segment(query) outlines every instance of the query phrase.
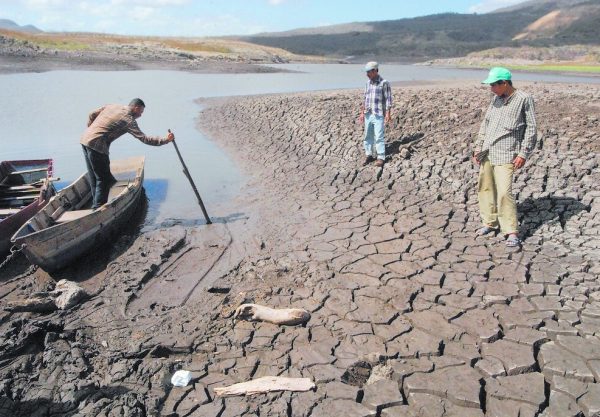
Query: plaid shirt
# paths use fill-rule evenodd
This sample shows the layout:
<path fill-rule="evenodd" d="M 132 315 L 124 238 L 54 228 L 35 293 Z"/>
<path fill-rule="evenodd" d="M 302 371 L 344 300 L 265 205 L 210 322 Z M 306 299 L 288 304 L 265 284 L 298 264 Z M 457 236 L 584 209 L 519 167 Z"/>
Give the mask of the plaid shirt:
<path fill-rule="evenodd" d="M 517 89 L 510 98 L 505 102 L 502 97 L 496 96 L 491 101 L 480 129 L 475 148 L 475 153 L 483 152 L 487 154 L 490 161 L 493 165 L 511 164 L 517 155 L 528 160 L 533 150 L 537 139 L 536 121 L 534 111 L 534 102 L 532 96 Z"/>
<path fill-rule="evenodd" d="M 365 113 L 370 112 L 378 116 L 384 116 L 386 111 L 391 109 L 392 105 L 392 94 L 389 82 L 378 75 L 373 81 L 369 80 L 366 84 L 364 95 L 364 109 Z"/>
<path fill-rule="evenodd" d="M 163 145 L 166 141 L 166 138 L 155 136 L 147 136 L 140 130 L 136 121 L 132 114 L 129 106 L 111 104 L 100 108 L 89 114 L 88 123 L 88 127 L 83 134 L 80 141 L 81 144 L 100 153 L 108 155 L 110 144 L 125 133 L 129 133 L 139 140 L 146 144 L 157 146 Z"/>

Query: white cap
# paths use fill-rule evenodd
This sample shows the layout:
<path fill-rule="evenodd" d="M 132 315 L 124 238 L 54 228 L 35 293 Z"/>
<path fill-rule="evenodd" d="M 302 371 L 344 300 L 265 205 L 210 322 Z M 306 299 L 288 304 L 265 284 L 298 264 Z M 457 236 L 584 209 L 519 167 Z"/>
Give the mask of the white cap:
<path fill-rule="evenodd" d="M 378 69 L 378 63 L 374 61 L 370 61 L 372 62 L 368 62 L 365 66 L 365 71 L 367 72 L 374 69 Z"/>

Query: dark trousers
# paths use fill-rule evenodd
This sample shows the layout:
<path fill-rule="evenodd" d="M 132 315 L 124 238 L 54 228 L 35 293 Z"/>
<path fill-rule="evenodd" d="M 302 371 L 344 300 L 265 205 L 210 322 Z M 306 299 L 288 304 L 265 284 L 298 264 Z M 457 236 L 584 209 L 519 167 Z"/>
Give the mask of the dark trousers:
<path fill-rule="evenodd" d="M 90 182 L 92 195 L 93 195 L 92 209 L 95 209 L 107 202 L 110 187 L 117 181 L 110 172 L 110 163 L 109 156 L 82 145 L 85 160 L 88 172 L 88 177 Z"/>

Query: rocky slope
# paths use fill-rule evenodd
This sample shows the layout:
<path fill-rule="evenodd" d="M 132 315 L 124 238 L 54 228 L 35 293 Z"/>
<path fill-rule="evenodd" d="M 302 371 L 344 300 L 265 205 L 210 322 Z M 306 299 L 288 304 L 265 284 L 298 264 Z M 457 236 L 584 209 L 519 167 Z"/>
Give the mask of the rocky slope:
<path fill-rule="evenodd" d="M 90 293 L 90 298 L 71 310 L 44 313 L 0 312 L 0 415 L 137 416 L 158 415 L 181 416 L 390 416 L 591 416 L 600 411 L 600 299 L 599 272 L 600 193 L 598 87 L 591 85 L 534 84 L 522 86 L 536 97 L 540 139 L 534 155 L 515 180 L 524 244 L 522 250 L 508 250 L 500 237 L 474 238 L 474 231 L 479 225 L 475 188 L 477 172 L 469 160 L 470 148 L 490 95 L 484 87 L 450 87 L 394 87 L 395 105 L 393 126 L 387 131 L 389 160 L 383 169 L 361 166 L 361 128 L 357 120 L 360 91 L 350 91 L 208 100 L 199 122 L 253 177 L 238 205 L 214 214 L 212 226 L 182 225 L 120 240 L 96 260 L 49 277 L 40 270 L 28 275 L 23 259 L 2 282 L 2 303 L 54 286 L 52 278 L 77 279 Z M 310 377 L 318 387 L 307 393 L 278 393 L 220 399 L 213 388 L 267 375 Z M 306 326 L 281 326 L 232 320 L 232 311 L 242 302 L 254 302 L 275 307 L 300 307 L 312 312 Z M 173 388 L 168 380 L 176 369 L 192 370 L 194 379 L 189 387 Z"/>

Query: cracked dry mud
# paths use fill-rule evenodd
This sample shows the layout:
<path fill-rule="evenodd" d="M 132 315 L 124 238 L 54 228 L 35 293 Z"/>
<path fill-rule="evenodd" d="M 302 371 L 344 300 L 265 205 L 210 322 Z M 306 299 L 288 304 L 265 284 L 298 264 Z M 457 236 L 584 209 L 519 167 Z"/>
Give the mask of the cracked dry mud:
<path fill-rule="evenodd" d="M 600 415 L 600 248 L 599 87 L 591 85 L 531 84 L 524 86 L 536 99 L 540 138 L 535 153 L 515 181 L 524 244 L 521 250 L 506 249 L 501 237 L 474 238 L 479 222 L 475 189 L 477 172 L 468 157 L 489 97 L 484 87 L 395 87 L 394 123 L 387 133 L 389 160 L 383 169 L 360 166 L 361 129 L 356 119 L 361 92 L 349 91 L 223 99 L 206 102 L 200 121 L 203 129 L 230 152 L 253 177 L 233 214 L 226 213 L 213 226 L 165 228 L 122 241 L 112 249 L 106 267 L 77 280 L 93 296 L 74 309 L 46 314 L 1 312 L 0 379 L 0 415 L 5 416 L 242 416 L 441 416 L 556 417 Z M 273 375 L 311 378 L 318 388 L 305 393 L 272 393 L 246 397 L 215 398 L 214 388 Z M 236 306 L 251 302 L 277 308 L 304 308 L 312 315 L 304 327 L 232 320 Z M 2 301 L 53 286 L 51 278 L 39 271 L 26 277 L 3 279 Z M 173 388 L 168 381 L 176 369 L 190 370 L 194 378 L 189 387 Z"/>

